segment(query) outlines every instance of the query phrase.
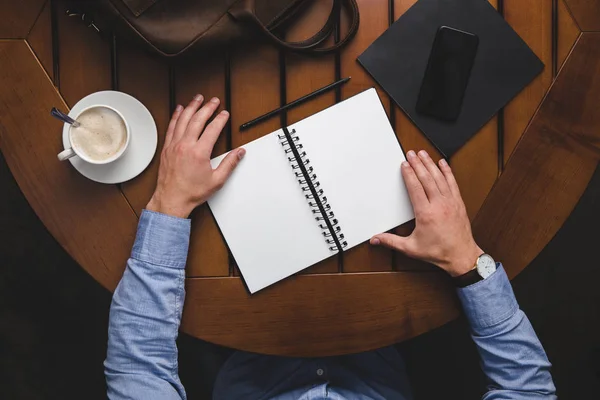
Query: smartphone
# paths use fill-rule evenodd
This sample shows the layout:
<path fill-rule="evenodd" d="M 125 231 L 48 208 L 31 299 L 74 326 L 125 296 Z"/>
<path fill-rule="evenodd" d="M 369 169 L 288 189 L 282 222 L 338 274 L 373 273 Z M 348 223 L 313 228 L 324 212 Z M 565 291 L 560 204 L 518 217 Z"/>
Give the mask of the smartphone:
<path fill-rule="evenodd" d="M 479 44 L 479 39 L 477 35 L 446 26 L 441 26 L 436 34 L 425 73 L 418 98 L 416 109 L 418 113 L 431 116 L 446 121 L 456 121 L 460 113 L 464 96 Z"/>

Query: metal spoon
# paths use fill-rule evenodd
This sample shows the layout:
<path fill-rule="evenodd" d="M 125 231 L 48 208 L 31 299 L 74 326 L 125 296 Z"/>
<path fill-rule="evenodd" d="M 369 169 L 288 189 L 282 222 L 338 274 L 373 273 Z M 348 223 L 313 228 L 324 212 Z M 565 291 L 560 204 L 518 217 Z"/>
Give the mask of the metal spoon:
<path fill-rule="evenodd" d="M 81 124 L 70 117 L 66 114 L 54 107 L 53 107 L 51 111 L 51 115 L 56 118 L 66 123 L 70 124 L 74 127 L 77 127 Z"/>

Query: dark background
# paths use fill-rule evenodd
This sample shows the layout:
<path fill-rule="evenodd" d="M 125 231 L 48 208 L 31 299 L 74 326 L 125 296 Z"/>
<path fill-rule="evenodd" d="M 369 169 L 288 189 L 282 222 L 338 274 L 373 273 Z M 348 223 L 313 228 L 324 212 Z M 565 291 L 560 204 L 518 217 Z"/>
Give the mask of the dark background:
<path fill-rule="evenodd" d="M 106 399 L 102 362 L 106 352 L 108 313 L 111 296 L 75 263 L 45 229 L 25 200 L 6 165 L 4 158 L 0 156 L 0 397 L 6 399 Z M 525 310 L 545 347 L 553 366 L 553 374 L 560 399 L 597 399 L 600 392 L 600 267 L 597 254 L 600 247 L 600 169 L 595 175 L 576 209 L 556 237 L 532 264 L 512 282 L 521 307 Z M 464 320 L 460 319 L 441 328 L 399 345 L 405 356 L 416 399 L 479 399 L 484 391 L 484 379 L 479 369 L 477 353 L 468 335 L 468 329 Z M 179 340 L 180 357 L 180 374 L 190 399 L 209 399 L 212 380 L 220 363 L 228 351 L 182 334 Z"/>

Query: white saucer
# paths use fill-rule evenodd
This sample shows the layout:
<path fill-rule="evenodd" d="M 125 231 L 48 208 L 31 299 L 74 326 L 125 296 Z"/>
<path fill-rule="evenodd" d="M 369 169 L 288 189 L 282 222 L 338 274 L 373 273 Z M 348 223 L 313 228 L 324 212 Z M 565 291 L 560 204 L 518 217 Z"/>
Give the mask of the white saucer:
<path fill-rule="evenodd" d="M 69 160 L 78 172 L 95 182 L 110 184 L 121 183 L 132 179 L 144 171 L 151 161 L 156 151 L 158 142 L 156 125 L 150 112 L 140 101 L 125 93 L 114 91 L 101 91 L 89 95 L 79 101 L 68 114 L 74 119 L 80 111 L 89 106 L 100 104 L 108 105 L 119 111 L 128 122 L 131 132 L 131 137 L 129 145 L 122 157 L 110 164 L 98 165 L 88 163 L 75 156 Z M 68 136 L 69 125 L 65 124 L 63 128 L 63 144 L 66 148 L 70 147 Z"/>

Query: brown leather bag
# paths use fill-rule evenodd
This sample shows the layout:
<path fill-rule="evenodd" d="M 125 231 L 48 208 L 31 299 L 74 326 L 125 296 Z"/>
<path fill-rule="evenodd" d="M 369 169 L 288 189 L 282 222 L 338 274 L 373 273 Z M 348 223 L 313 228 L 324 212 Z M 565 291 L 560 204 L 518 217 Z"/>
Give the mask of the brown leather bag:
<path fill-rule="evenodd" d="M 324 0 L 87 0 L 85 4 L 92 13 L 96 25 L 101 26 L 108 24 L 118 37 L 123 37 L 135 40 L 158 54 L 169 57 L 178 56 L 184 53 L 207 51 L 261 36 L 280 47 L 297 52 L 312 54 L 328 53 L 339 49 L 351 40 L 359 27 L 359 14 L 356 0 L 334 0 L 331 12 L 323 28 L 307 39 L 299 42 L 289 42 L 284 39 L 284 32 L 311 3 Z M 329 47 L 322 46 L 326 39 L 335 33 L 342 9 L 348 13 L 349 29 L 345 36 Z"/>

